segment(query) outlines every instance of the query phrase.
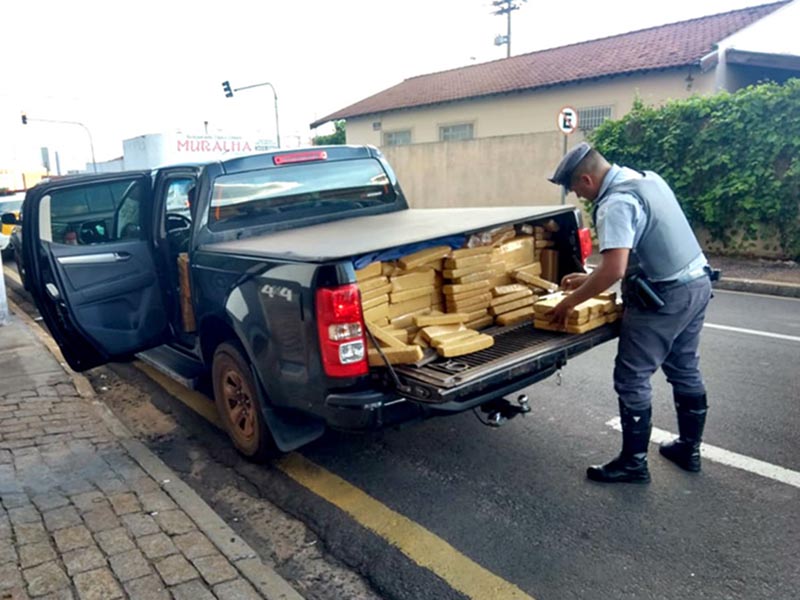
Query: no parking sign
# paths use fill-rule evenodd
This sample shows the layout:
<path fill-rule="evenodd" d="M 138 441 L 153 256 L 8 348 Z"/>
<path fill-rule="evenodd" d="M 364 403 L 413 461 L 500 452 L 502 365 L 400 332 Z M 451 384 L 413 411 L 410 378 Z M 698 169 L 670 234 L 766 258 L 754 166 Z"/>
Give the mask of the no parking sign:
<path fill-rule="evenodd" d="M 576 130 L 578 126 L 578 114 L 577 110 L 569 106 L 565 106 L 559 111 L 557 120 L 559 129 L 565 134 L 570 134 Z"/>

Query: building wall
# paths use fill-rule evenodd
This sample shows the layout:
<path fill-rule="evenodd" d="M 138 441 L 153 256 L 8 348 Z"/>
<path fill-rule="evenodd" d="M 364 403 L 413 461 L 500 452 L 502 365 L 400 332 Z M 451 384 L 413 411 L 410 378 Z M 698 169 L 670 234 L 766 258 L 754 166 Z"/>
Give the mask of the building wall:
<path fill-rule="evenodd" d="M 439 126 L 463 123 L 473 123 L 475 138 L 483 138 L 541 132 L 557 132 L 556 118 L 561 108 L 568 105 L 579 110 L 587 107 L 612 106 L 612 118 L 620 118 L 630 110 L 637 95 L 647 104 L 661 104 L 671 99 L 687 98 L 693 94 L 714 92 L 714 73 L 701 73 L 697 68 L 642 75 L 635 75 L 555 87 L 537 91 L 517 93 L 477 100 L 467 100 L 427 108 L 403 110 L 379 115 L 347 119 L 347 142 L 355 144 L 370 144 L 383 147 L 383 133 L 410 129 L 412 144 L 439 142 Z M 691 73 L 691 81 L 686 80 Z"/>
<path fill-rule="evenodd" d="M 547 132 L 484 138 L 466 141 L 440 142 L 387 147 L 382 150 L 394 169 L 410 205 L 418 208 L 502 206 L 544 204 L 561 204 L 561 188 L 547 181 L 563 149 L 563 134 Z M 573 195 L 568 201 L 577 202 Z"/>

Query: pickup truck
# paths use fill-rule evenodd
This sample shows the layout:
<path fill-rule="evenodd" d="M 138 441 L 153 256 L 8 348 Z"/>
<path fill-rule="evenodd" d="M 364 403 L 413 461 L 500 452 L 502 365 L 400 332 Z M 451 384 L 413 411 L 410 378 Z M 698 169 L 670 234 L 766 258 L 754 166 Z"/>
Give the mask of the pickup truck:
<path fill-rule="evenodd" d="M 189 387 L 201 389 L 211 396 L 235 448 L 255 461 L 308 444 L 330 428 L 353 431 L 375 429 L 420 419 L 482 409 L 498 421 L 524 411 L 503 398 L 555 373 L 571 357 L 619 335 L 615 323 L 575 335 L 535 329 L 530 321 L 483 330 L 495 338 L 493 347 L 455 358 L 436 358 L 415 364 L 370 366 L 355 267 L 383 254 L 449 243 L 454 248 L 469 236 L 500 227 L 555 223 L 553 242 L 558 252 L 558 275 L 581 270 L 591 248 L 588 230 L 582 228 L 580 211 L 571 205 L 430 209 L 410 209 L 395 174 L 378 149 L 368 146 L 333 146 L 279 151 L 201 164 L 187 164 L 142 171 L 74 176 L 40 184 L 28 191 L 23 208 L 23 253 L 29 287 L 39 311 L 70 366 L 77 371 L 138 356 Z"/>

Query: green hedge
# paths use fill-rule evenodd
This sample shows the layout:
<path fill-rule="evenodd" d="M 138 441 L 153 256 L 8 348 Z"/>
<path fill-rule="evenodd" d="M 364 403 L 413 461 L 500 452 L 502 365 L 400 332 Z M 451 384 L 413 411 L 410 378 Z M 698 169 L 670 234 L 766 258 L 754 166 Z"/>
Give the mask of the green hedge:
<path fill-rule="evenodd" d="M 631 112 L 619 120 L 606 122 L 591 134 L 591 141 L 610 161 L 642 170 L 655 170 L 671 184 L 692 225 L 705 227 L 715 241 L 719 241 L 729 250 L 746 253 L 749 247 L 748 241 L 775 239 L 784 258 L 800 259 L 800 79 L 793 79 L 782 85 L 768 83 L 745 88 L 734 93 L 723 93 L 670 102 L 662 107 L 650 107 L 637 100 Z"/>

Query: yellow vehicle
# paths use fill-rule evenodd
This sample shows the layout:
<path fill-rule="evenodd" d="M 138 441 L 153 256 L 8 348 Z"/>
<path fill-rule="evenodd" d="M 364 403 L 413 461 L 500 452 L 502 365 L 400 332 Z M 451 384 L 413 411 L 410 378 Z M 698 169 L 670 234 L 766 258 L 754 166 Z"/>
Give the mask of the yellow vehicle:
<path fill-rule="evenodd" d="M 7 213 L 13 213 L 18 220 L 20 214 L 21 208 L 25 195 L 24 193 L 19 193 L 8 196 L 0 196 L 0 215 Z M 11 258 L 13 254 L 13 248 L 11 244 L 11 233 L 15 226 L 11 224 L 0 224 L 0 251 L 5 259 Z"/>

